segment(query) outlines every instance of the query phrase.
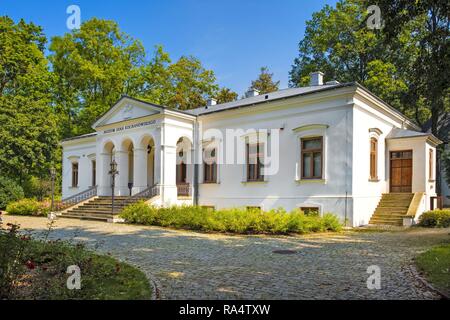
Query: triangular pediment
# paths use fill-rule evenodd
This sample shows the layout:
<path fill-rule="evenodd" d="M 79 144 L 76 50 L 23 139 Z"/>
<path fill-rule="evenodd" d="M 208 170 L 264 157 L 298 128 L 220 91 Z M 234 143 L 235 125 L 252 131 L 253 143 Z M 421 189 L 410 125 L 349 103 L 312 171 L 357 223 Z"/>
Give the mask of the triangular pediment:
<path fill-rule="evenodd" d="M 115 104 L 99 119 L 93 124 L 92 128 L 102 127 L 111 124 L 119 123 L 121 122 L 153 115 L 158 114 L 164 109 L 163 107 L 128 97 L 123 97 Z"/>

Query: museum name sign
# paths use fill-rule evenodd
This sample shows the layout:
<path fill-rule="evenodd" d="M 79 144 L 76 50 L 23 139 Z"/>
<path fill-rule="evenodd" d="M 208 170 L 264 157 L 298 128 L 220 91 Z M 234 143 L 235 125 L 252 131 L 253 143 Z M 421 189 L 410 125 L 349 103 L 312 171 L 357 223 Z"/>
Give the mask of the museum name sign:
<path fill-rule="evenodd" d="M 120 126 L 122 127 L 113 128 L 106 130 L 102 133 L 106 134 L 111 133 L 120 132 L 131 129 L 139 128 L 142 127 L 156 124 L 157 121 L 156 120 L 152 120 L 150 121 L 142 122 L 130 125 Z"/>

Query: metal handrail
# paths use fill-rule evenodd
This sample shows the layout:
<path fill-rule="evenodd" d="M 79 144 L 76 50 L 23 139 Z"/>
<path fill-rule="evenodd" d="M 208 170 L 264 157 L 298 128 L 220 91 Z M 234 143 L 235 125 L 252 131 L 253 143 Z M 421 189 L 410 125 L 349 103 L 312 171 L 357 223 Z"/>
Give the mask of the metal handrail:
<path fill-rule="evenodd" d="M 95 186 L 88 189 L 77 194 L 62 200 L 61 203 L 64 206 L 72 206 L 93 197 L 97 195 L 97 186 Z"/>
<path fill-rule="evenodd" d="M 146 189 L 132 196 L 131 199 L 150 199 L 160 194 L 160 187 L 156 185 L 149 187 Z"/>

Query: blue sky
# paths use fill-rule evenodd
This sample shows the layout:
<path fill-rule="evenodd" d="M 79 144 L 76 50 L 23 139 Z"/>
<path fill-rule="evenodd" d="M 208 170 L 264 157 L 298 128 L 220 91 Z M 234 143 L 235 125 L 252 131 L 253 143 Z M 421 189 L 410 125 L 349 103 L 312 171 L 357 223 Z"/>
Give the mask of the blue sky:
<path fill-rule="evenodd" d="M 304 33 L 305 22 L 311 18 L 312 13 L 319 10 L 326 4 L 334 5 L 337 0 L 283 0 L 279 1 L 257 0 L 184 0 L 148 1 L 128 0 L 83 0 L 79 1 L 53 0 L 0 0 L 0 15 L 8 15 L 16 21 L 21 18 L 42 26 L 48 38 L 68 32 L 66 25 L 66 8 L 73 3 L 81 7 L 81 21 L 95 17 L 115 20 L 123 31 L 142 41 L 147 51 L 151 53 L 156 44 L 162 44 L 174 61 L 182 55 L 193 55 L 199 58 L 206 67 L 215 71 L 219 85 L 231 88 L 241 94 L 247 89 L 251 81 L 258 75 L 260 66 L 267 66 L 275 75 L 275 80 L 280 80 L 282 89 L 288 85 L 288 73 L 292 63 L 297 54 L 297 46 Z"/>

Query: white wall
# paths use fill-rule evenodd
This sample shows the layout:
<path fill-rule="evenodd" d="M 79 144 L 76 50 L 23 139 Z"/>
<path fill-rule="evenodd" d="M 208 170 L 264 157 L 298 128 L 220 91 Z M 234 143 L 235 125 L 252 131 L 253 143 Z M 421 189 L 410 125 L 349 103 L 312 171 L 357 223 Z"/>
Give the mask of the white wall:
<path fill-rule="evenodd" d="M 64 199 L 86 190 L 92 187 L 92 160 L 96 160 L 96 152 L 95 137 L 93 138 L 89 138 L 73 141 L 69 141 L 64 144 L 62 170 L 62 198 Z M 78 168 L 79 173 L 78 176 L 78 187 L 72 187 L 72 162 L 78 162 L 79 167 Z"/>
<path fill-rule="evenodd" d="M 347 98 L 335 99 L 328 101 L 317 102 L 306 105 L 292 102 L 280 109 L 264 111 L 259 107 L 258 111 L 248 108 L 245 112 L 233 111 L 204 116 L 199 118 L 204 131 L 211 128 L 218 128 L 225 138 L 225 129 L 274 129 L 285 127 L 280 133 L 280 164 L 278 174 L 266 177 L 266 182 L 244 182 L 245 165 L 233 164 L 220 165 L 219 178 L 220 184 L 200 184 L 199 191 L 199 205 L 213 205 L 217 208 L 255 206 L 260 206 L 264 210 L 280 207 L 290 210 L 300 207 L 315 206 L 321 208 L 321 212 L 331 212 L 337 214 L 343 221 L 345 216 L 345 209 L 347 205 L 347 216 L 350 220 L 352 204 L 351 198 L 346 198 L 346 190 L 351 196 L 352 129 L 352 106 L 347 104 Z M 296 165 L 300 157 L 300 139 L 302 135 L 320 135 L 325 134 L 324 145 L 325 177 L 324 181 L 296 181 Z M 303 126 L 315 124 L 328 125 L 322 132 L 313 129 L 296 133 L 293 129 Z M 202 173 L 202 165 L 198 170 Z M 222 156 L 226 157 L 225 149 Z M 223 140 L 222 145 L 227 143 Z"/>

